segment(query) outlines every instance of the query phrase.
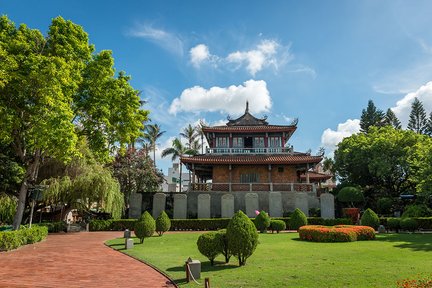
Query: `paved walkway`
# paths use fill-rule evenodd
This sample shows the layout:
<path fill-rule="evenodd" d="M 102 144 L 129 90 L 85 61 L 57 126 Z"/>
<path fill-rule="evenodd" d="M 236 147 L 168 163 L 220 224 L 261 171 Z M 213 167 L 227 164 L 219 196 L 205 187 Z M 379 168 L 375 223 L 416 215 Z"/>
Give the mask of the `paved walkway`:
<path fill-rule="evenodd" d="M 141 262 L 105 246 L 104 241 L 118 237 L 122 237 L 123 232 L 78 232 L 80 233 L 50 234 L 45 241 L 22 247 L 14 251 L 0 253 L 0 287 L 111 287 L 143 287 L 147 288 L 166 287 L 174 287 L 168 279 L 157 271 Z"/>

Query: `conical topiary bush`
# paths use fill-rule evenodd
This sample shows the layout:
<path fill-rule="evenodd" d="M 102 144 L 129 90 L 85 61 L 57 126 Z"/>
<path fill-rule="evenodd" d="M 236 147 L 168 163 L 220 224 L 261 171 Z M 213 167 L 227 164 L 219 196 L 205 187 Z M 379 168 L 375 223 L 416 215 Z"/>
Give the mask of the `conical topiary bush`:
<path fill-rule="evenodd" d="M 162 211 L 156 220 L 156 232 L 160 235 L 158 236 L 162 236 L 164 232 L 169 231 L 169 230 L 171 227 L 171 221 L 165 211 Z"/>
<path fill-rule="evenodd" d="M 140 239 L 140 243 L 142 244 L 144 240 L 144 238 L 149 237 L 150 237 L 154 234 L 156 226 L 154 218 L 146 211 L 145 211 L 138 220 L 135 224 L 134 231 L 136 237 Z"/>
<path fill-rule="evenodd" d="M 306 215 L 298 208 L 296 208 L 292 215 L 291 215 L 289 223 L 290 229 L 294 230 L 298 230 L 300 227 L 308 224 Z"/>

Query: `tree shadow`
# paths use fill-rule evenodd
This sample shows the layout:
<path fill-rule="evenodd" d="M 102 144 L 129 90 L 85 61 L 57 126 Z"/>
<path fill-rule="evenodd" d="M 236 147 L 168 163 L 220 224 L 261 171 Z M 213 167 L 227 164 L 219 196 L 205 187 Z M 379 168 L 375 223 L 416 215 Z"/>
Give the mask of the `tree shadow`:
<path fill-rule="evenodd" d="M 409 234 L 401 233 L 399 234 L 382 234 L 377 236 L 376 240 L 383 242 L 404 242 L 402 243 L 398 243 L 392 246 L 397 248 L 406 249 L 410 249 L 413 251 L 419 251 L 428 252 L 432 251 L 432 233 L 419 233 Z"/>
<path fill-rule="evenodd" d="M 224 270 L 229 269 L 238 268 L 239 266 L 232 264 L 225 263 L 224 261 L 214 261 L 214 266 L 210 266 L 210 261 L 206 261 L 201 263 L 201 272 L 221 271 Z M 175 272 L 185 272 L 185 267 L 186 266 L 182 265 L 181 266 L 177 266 L 171 267 L 166 269 L 166 271 Z M 173 279 L 173 281 L 177 284 L 185 284 L 187 283 L 186 278 L 179 278 L 177 279 Z"/>

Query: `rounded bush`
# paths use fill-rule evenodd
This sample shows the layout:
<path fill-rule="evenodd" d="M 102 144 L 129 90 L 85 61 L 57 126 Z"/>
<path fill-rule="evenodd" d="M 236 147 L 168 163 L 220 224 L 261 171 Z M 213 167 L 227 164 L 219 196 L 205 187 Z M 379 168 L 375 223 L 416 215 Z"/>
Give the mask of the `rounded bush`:
<path fill-rule="evenodd" d="M 140 239 L 140 243 L 143 243 L 145 237 L 150 237 L 154 234 L 156 226 L 154 218 L 146 211 L 145 211 L 138 220 L 135 224 L 134 232 L 136 236 L 136 237 Z"/>
<path fill-rule="evenodd" d="M 371 227 L 376 230 L 380 224 L 380 221 L 378 216 L 374 211 L 369 208 L 363 213 L 363 214 L 360 221 L 361 225 Z"/>
<path fill-rule="evenodd" d="M 261 211 L 256 217 L 254 220 L 254 223 L 256 227 L 261 233 L 265 232 L 270 225 L 270 218 L 268 214 L 264 211 Z"/>
<path fill-rule="evenodd" d="M 362 192 L 359 188 L 355 187 L 348 186 L 341 189 L 337 195 L 337 200 L 340 202 L 346 203 L 350 203 L 352 207 L 354 207 L 354 203 L 360 203 L 364 202 L 364 197 Z"/>
<path fill-rule="evenodd" d="M 274 230 L 275 231 L 278 233 L 281 231 L 286 229 L 286 225 L 284 221 L 282 220 L 271 220 L 270 223 L 270 229 L 272 230 L 272 234 Z"/>
<path fill-rule="evenodd" d="M 402 218 L 401 222 L 400 220 L 400 225 L 401 229 L 408 231 L 414 232 L 414 231 L 418 229 L 418 224 L 416 220 L 412 218 Z"/>
<path fill-rule="evenodd" d="M 389 198 L 379 198 L 377 202 L 377 211 L 382 215 L 386 215 L 391 214 L 393 206 L 393 199 Z"/>
<path fill-rule="evenodd" d="M 169 230 L 171 227 L 171 221 L 165 211 L 162 211 L 156 220 L 156 231 L 159 235 L 159 236 L 163 235 L 164 232 L 169 231 Z"/>
<path fill-rule="evenodd" d="M 203 255 L 209 259 L 212 266 L 214 265 L 214 259 L 221 253 L 222 247 L 221 234 L 217 232 L 206 232 L 208 233 L 201 234 L 198 239 L 197 242 L 198 249 L 202 255 Z"/>
<path fill-rule="evenodd" d="M 225 258 L 225 263 L 228 263 L 232 255 L 230 249 L 229 251 L 228 243 L 228 239 L 226 234 L 227 230 L 225 229 L 221 229 L 217 231 L 219 233 L 220 237 L 221 244 L 220 247 L 220 252 Z"/>
<path fill-rule="evenodd" d="M 388 218 L 387 221 L 387 229 L 392 230 L 393 230 L 397 233 L 399 232 L 400 226 L 400 218 Z"/>
<path fill-rule="evenodd" d="M 296 208 L 292 215 L 291 215 L 289 223 L 290 229 L 294 230 L 298 230 L 300 227 L 308 224 L 307 218 L 305 214 L 298 208 Z"/>
<path fill-rule="evenodd" d="M 251 220 L 241 211 L 238 211 L 232 218 L 229 223 L 227 229 L 226 235 L 228 239 L 228 247 L 231 252 L 239 261 L 239 266 L 245 265 L 246 259 L 252 255 L 255 250 L 258 243 L 258 234 L 255 226 Z"/>

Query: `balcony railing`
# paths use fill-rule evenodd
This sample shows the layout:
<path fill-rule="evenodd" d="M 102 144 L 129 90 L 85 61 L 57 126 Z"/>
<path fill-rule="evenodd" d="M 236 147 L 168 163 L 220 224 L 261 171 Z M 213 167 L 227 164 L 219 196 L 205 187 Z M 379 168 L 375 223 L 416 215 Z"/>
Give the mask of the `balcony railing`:
<path fill-rule="evenodd" d="M 216 154 L 280 154 L 293 153 L 293 152 L 292 148 L 288 147 L 273 147 L 251 148 L 225 148 L 220 147 L 216 148 L 207 148 L 207 153 Z"/>
<path fill-rule="evenodd" d="M 310 192 L 315 190 L 314 184 L 302 183 L 197 183 L 189 185 L 189 191 L 194 191 L 198 192 L 207 191 L 213 191 L 232 192 L 230 191 L 239 192 L 243 191 L 247 192 L 270 191 L 289 191 L 293 192 L 295 191 Z"/>

